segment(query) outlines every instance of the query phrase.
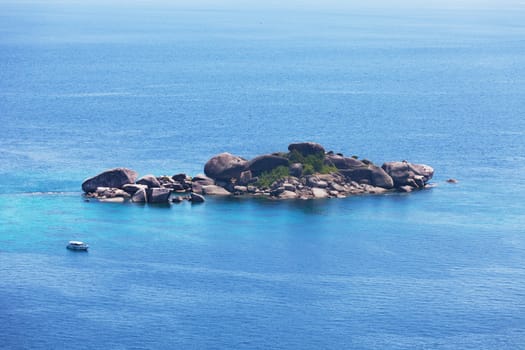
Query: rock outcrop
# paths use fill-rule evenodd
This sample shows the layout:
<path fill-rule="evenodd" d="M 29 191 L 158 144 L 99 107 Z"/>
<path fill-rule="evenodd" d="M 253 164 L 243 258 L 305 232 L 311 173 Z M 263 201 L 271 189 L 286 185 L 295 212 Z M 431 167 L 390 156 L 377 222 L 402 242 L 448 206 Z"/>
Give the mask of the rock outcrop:
<path fill-rule="evenodd" d="M 355 195 L 372 194 L 380 194 L 388 192 L 409 192 L 429 187 L 428 183 L 434 175 L 434 168 L 424 164 L 415 164 L 404 161 L 386 162 L 380 167 L 365 159 L 360 161 L 355 157 L 348 158 L 339 153 L 327 152 L 320 144 L 309 142 L 289 144 L 289 153 L 275 153 L 258 156 L 249 161 L 241 157 L 227 153 L 222 153 L 211 158 L 204 166 L 205 174 L 198 174 L 192 178 L 184 173 L 167 176 L 146 175 L 136 181 L 138 174 L 131 169 L 121 168 L 110 169 L 85 181 L 82 185 L 86 197 L 112 202 L 130 201 L 136 203 L 177 203 L 186 200 L 196 203 L 204 202 L 204 196 L 250 196 L 284 200 L 301 199 L 342 198 Z"/>

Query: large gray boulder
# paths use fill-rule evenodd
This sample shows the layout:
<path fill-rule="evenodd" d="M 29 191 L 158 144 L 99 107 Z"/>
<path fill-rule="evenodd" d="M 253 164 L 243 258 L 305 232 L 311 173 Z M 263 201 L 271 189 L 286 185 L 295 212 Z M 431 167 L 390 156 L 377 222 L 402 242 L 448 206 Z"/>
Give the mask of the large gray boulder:
<path fill-rule="evenodd" d="M 147 196 L 146 189 L 142 188 L 139 188 L 133 195 L 131 199 L 132 202 L 137 203 L 146 203 L 147 201 Z"/>
<path fill-rule="evenodd" d="M 206 195 L 224 196 L 228 196 L 233 194 L 222 187 L 215 185 L 209 185 L 207 186 L 203 186 L 202 189 L 202 193 Z"/>
<path fill-rule="evenodd" d="M 394 162 L 385 162 L 382 166 L 386 173 L 392 177 L 395 187 L 399 187 L 403 186 L 408 185 L 410 177 L 413 176 L 413 172 L 412 175 L 410 170 L 409 163 L 404 161 L 402 162 L 396 161 Z"/>
<path fill-rule="evenodd" d="M 288 150 L 291 152 L 295 150 L 296 151 L 305 156 L 319 154 L 323 155 L 325 154 L 325 150 L 323 146 L 317 143 L 311 142 L 303 142 L 301 143 L 293 143 L 288 146 Z"/>
<path fill-rule="evenodd" d="M 205 164 L 204 171 L 207 176 L 214 179 L 225 180 L 229 180 L 232 178 L 238 178 L 243 171 L 247 170 L 248 162 L 244 159 L 240 157 L 231 154 L 226 152 L 220 154 L 213 157 Z"/>
<path fill-rule="evenodd" d="M 380 187 L 386 189 L 390 189 L 394 187 L 394 183 L 392 177 L 387 174 L 383 169 L 374 165 L 370 165 L 369 167 L 371 171 L 371 185 L 378 187 Z"/>
<path fill-rule="evenodd" d="M 97 187 L 103 187 L 122 188 L 123 185 L 128 184 L 135 183 L 138 175 L 136 171 L 130 169 L 124 168 L 116 168 L 107 170 L 93 177 L 86 179 L 82 184 L 82 190 L 87 193 L 95 192 Z"/>
<path fill-rule="evenodd" d="M 138 180 L 135 182 L 138 184 L 147 186 L 149 188 L 157 188 L 161 187 L 161 185 L 157 178 L 153 175 L 149 174 L 142 177 Z"/>
<path fill-rule="evenodd" d="M 432 178 L 434 171 L 432 167 L 422 164 L 412 164 L 403 160 L 402 162 L 390 162 L 384 163 L 382 167 L 385 172 L 392 177 L 393 181 L 395 187 L 400 188 L 404 186 L 410 186 L 418 188 L 422 188 Z"/>
<path fill-rule="evenodd" d="M 280 166 L 284 166 L 288 167 L 289 161 L 287 158 L 280 156 L 270 154 L 266 155 L 259 156 L 255 158 L 248 163 L 248 168 L 251 172 L 253 176 L 258 176 L 265 172 L 270 172 L 274 169 Z"/>
<path fill-rule="evenodd" d="M 358 160 L 353 158 L 345 157 L 335 154 L 330 154 L 332 155 L 326 155 L 326 160 L 328 164 L 333 165 L 338 169 L 353 169 L 362 167 L 366 167 L 366 164 Z"/>
<path fill-rule="evenodd" d="M 147 195 L 147 202 L 150 203 L 155 203 L 162 204 L 169 203 L 169 198 L 171 193 L 171 189 L 161 188 L 151 188 L 146 191 Z"/>

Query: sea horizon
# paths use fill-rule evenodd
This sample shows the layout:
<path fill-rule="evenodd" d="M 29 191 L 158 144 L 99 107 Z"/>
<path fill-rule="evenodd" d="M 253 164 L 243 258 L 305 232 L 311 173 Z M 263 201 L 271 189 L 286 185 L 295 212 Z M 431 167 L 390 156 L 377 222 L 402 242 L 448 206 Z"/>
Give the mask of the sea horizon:
<path fill-rule="evenodd" d="M 525 349 L 525 181 L 525 118 L 525 2 L 469 0 L 422 3 L 408 0 L 350 3 L 337 0 L 325 2 L 224 2 L 0 0 L 0 334 L 1 349 L 94 349 Z M 314 142 L 331 151 L 381 166 L 384 162 L 401 161 L 432 166 L 431 188 L 404 193 L 394 191 L 379 195 L 350 195 L 345 198 L 274 200 L 243 195 L 223 197 L 206 195 L 204 203 L 138 204 L 131 201 L 106 203 L 84 195 L 82 182 L 108 169 L 124 167 L 143 175 L 202 174 L 209 159 L 225 151 L 248 160 L 261 155 L 288 151 L 289 143 Z M 70 240 L 89 243 L 88 252 L 65 249 Z"/>

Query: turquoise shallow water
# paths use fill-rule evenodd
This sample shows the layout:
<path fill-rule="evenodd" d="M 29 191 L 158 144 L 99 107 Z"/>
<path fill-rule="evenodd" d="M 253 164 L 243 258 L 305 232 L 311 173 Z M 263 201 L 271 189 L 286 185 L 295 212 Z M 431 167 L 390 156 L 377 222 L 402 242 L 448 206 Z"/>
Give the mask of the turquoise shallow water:
<path fill-rule="evenodd" d="M 496 8 L 358 8 L 354 6 L 294 9 L 266 6 L 167 6 L 70 5 L 32 2 L 20 4 L 0 3 L 0 269 L 0 348 L 21 349 L 77 348 L 189 348 L 520 349 L 525 343 L 525 255 L 524 110 L 525 52 L 522 4 Z M 290 141 L 315 140 L 329 149 L 381 161 L 405 159 L 432 165 L 436 170 L 434 189 L 407 195 L 357 197 L 338 200 L 277 202 L 261 200 L 211 199 L 201 205 L 184 204 L 161 207 L 84 202 L 80 195 L 81 180 L 109 167 L 128 166 L 144 174 L 199 173 L 208 157 L 225 150 L 247 157 L 285 149 Z M 86 240 L 92 247 L 88 254 L 68 252 L 64 247 L 69 239 Z M 449 176 L 459 179 L 457 186 L 444 183 Z"/>

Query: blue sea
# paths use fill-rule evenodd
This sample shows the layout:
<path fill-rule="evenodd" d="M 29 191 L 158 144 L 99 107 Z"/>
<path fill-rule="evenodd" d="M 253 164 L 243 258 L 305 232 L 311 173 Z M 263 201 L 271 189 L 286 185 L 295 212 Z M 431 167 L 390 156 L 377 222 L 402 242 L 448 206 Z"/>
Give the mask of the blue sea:
<path fill-rule="evenodd" d="M 525 349 L 525 2 L 519 1 L 380 2 L 376 0 L 357 5 L 343 2 L 230 2 L 19 1 L 1 0 L 0 13 L 0 349 Z M 276 151 L 286 151 L 289 142 L 314 141 L 333 151 L 381 162 L 402 159 L 435 167 L 434 189 L 413 193 L 302 201 L 209 198 L 203 205 L 184 203 L 165 207 L 83 202 L 80 185 L 84 179 L 112 167 L 125 166 L 144 174 L 201 173 L 208 158 L 224 150 L 247 158 Z M 70 252 L 64 248 L 71 239 L 89 242 L 89 253 Z"/>

